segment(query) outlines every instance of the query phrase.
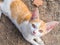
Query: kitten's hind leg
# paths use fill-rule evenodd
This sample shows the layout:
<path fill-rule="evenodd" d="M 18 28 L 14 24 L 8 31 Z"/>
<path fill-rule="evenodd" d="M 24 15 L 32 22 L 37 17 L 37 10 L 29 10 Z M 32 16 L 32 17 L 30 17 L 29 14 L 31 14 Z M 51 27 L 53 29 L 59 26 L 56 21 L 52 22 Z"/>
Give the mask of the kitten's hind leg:
<path fill-rule="evenodd" d="M 44 43 L 41 38 L 37 37 L 36 40 L 37 41 L 39 45 L 44 45 Z"/>

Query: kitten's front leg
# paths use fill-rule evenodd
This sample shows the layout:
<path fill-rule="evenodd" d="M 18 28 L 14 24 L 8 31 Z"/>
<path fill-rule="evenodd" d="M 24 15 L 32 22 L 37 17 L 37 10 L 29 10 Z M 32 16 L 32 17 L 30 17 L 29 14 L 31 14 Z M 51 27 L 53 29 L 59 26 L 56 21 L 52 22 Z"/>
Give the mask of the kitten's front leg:
<path fill-rule="evenodd" d="M 29 38 L 25 38 L 27 41 L 33 45 L 39 45 L 36 41 L 35 42 L 33 37 L 33 40 L 30 36 Z"/>
<path fill-rule="evenodd" d="M 44 43 L 41 38 L 37 37 L 36 40 L 39 44 L 40 45 L 44 45 Z"/>

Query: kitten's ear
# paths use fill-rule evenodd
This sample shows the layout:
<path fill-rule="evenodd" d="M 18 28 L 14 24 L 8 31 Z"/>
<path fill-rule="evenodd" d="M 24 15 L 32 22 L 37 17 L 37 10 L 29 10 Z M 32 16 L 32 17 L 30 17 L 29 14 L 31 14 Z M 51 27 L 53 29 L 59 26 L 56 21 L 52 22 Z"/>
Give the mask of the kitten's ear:
<path fill-rule="evenodd" d="M 38 19 L 39 19 L 39 12 L 38 8 L 35 8 L 32 13 L 32 15 L 31 20 Z"/>
<path fill-rule="evenodd" d="M 50 32 L 53 28 L 59 24 L 59 22 L 55 21 L 50 22 L 46 23 L 46 28 L 47 32 Z"/>

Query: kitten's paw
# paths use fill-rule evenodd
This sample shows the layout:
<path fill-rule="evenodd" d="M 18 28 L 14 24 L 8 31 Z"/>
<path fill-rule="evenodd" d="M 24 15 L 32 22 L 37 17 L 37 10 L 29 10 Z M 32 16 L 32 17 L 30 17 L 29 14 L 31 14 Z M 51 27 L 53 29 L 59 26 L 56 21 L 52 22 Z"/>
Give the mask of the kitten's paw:
<path fill-rule="evenodd" d="M 32 44 L 35 45 L 41 45 L 39 44 Z"/>
<path fill-rule="evenodd" d="M 39 37 L 37 38 L 36 39 L 37 43 L 40 45 L 44 45 L 44 43 Z"/>
<path fill-rule="evenodd" d="M 45 45 L 44 42 L 39 42 L 39 45 Z"/>

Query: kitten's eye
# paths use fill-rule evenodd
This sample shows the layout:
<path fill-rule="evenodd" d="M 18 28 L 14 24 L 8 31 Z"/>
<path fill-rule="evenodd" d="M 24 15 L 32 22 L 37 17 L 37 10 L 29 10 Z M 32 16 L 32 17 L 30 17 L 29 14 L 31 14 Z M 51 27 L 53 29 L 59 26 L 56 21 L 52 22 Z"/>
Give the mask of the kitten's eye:
<path fill-rule="evenodd" d="M 43 31 L 44 30 L 40 30 L 38 31 L 42 33 Z"/>
<path fill-rule="evenodd" d="M 33 23 L 32 26 L 33 28 L 37 28 L 36 27 Z"/>

